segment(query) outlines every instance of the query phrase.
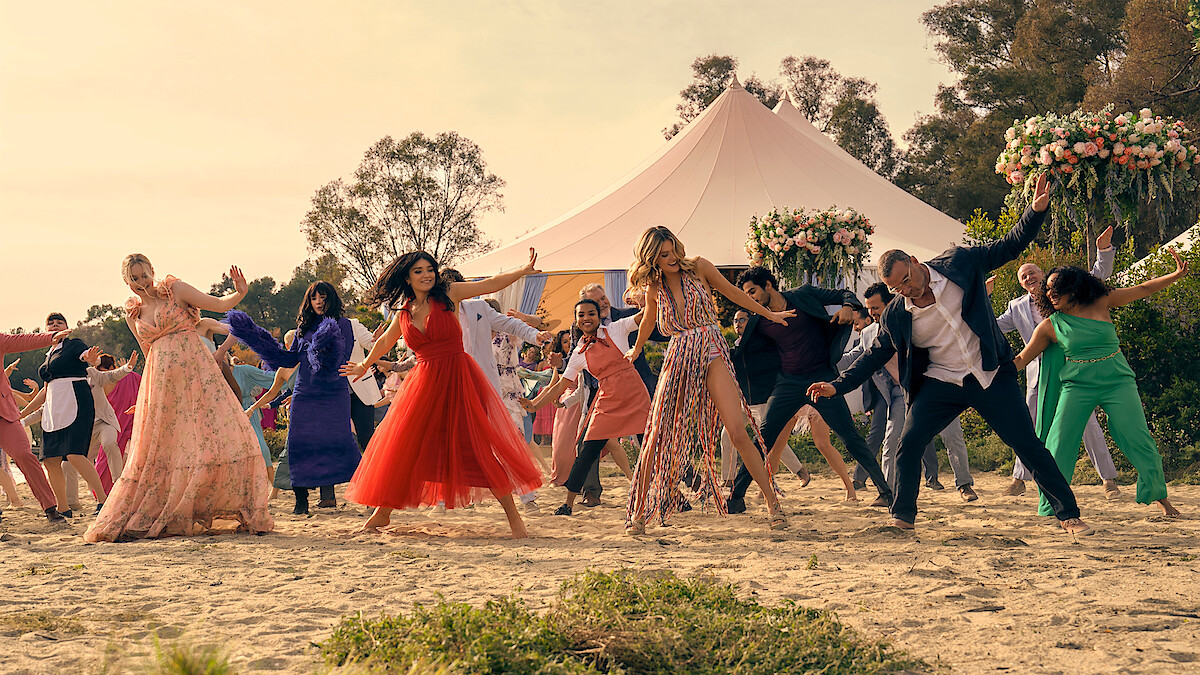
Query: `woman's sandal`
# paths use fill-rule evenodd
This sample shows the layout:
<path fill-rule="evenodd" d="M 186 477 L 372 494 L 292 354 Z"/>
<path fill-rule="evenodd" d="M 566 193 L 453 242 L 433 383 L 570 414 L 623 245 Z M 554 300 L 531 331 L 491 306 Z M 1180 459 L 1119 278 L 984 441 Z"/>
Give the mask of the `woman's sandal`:
<path fill-rule="evenodd" d="M 630 520 L 626 522 L 625 529 L 626 534 L 632 536 L 645 534 L 645 522 L 638 520 Z"/>
<path fill-rule="evenodd" d="M 782 530 L 787 528 L 789 524 L 787 516 L 782 511 L 778 511 L 773 514 L 771 514 L 769 522 L 769 528 L 772 530 Z"/>

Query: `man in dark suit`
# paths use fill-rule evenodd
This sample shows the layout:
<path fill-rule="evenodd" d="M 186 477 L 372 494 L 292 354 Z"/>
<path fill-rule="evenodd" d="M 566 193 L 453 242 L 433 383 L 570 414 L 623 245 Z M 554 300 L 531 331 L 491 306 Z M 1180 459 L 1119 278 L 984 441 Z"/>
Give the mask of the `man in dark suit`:
<path fill-rule="evenodd" d="M 780 293 L 774 274 L 762 267 L 752 267 L 739 277 L 738 284 L 753 299 L 773 311 L 795 310 L 796 314 L 783 325 L 759 321 L 757 316 L 751 316 L 743 334 L 741 346 L 751 351 L 759 341 L 772 342 L 779 355 L 780 363 L 761 430 L 764 442 L 773 447 L 799 409 L 809 402 L 807 391 L 812 383 L 836 376 L 838 363 L 850 338 L 852 315 L 861 305 L 854 293 L 847 290 L 828 290 L 806 285 Z M 892 501 L 892 492 L 875 457 L 857 430 L 843 396 L 839 395 L 813 404 L 833 433 L 840 438 L 853 458 L 865 467 L 880 494 L 873 506 L 889 506 Z M 739 472 L 727 504 L 728 513 L 745 512 L 744 495 L 752 480 L 744 465 Z M 828 305 L 842 305 L 834 317 L 824 308 Z"/>
<path fill-rule="evenodd" d="M 886 251 L 877 263 L 882 280 L 898 294 L 881 315 L 879 336 L 837 380 L 813 383 L 808 392 L 814 399 L 840 395 L 857 387 L 896 354 L 900 379 L 909 405 L 898 453 L 898 482 L 896 498 L 892 506 L 893 526 L 913 530 L 917 512 L 916 500 L 919 489 L 921 455 L 931 438 L 968 407 L 974 408 L 1031 471 L 1065 530 L 1076 535 L 1092 534 L 1091 528 L 1080 519 L 1075 496 L 1025 413 L 1023 393 L 1017 381 L 1011 348 L 996 324 L 984 277 L 992 270 L 1016 258 L 1036 238 L 1049 204 L 1045 174 L 1038 179 L 1032 204 L 1011 231 L 995 243 L 980 246 L 952 248 L 925 264 L 899 250 Z"/>

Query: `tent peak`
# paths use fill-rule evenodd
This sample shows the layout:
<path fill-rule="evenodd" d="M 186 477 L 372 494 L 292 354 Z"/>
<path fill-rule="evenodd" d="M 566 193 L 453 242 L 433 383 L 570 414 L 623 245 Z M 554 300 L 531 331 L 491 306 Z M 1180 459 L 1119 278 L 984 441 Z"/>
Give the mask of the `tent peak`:
<path fill-rule="evenodd" d="M 729 85 L 728 84 L 728 89 L 742 89 L 742 86 L 737 77 L 736 73 L 733 73 L 731 81 Z"/>
<path fill-rule="evenodd" d="M 794 94 L 790 88 L 786 90 L 786 99 L 789 103 L 795 107 L 799 107 L 796 100 Z"/>

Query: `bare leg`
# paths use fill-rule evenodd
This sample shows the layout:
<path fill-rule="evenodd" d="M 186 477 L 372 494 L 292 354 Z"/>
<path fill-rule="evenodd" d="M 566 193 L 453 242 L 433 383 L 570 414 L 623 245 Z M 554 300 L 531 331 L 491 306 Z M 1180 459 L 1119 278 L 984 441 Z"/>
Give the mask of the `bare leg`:
<path fill-rule="evenodd" d="M 23 504 L 16 487 L 15 479 L 11 472 L 7 455 L 0 451 L 0 483 L 11 506 L 20 508 Z"/>
<path fill-rule="evenodd" d="M 626 532 L 630 534 L 639 534 L 644 532 L 646 500 L 649 492 L 652 475 L 652 471 L 656 458 L 656 451 L 652 448 L 643 447 L 638 459 L 637 467 L 635 471 L 635 479 L 631 487 L 634 493 L 631 503 L 633 508 L 626 526 Z"/>
<path fill-rule="evenodd" d="M 390 515 L 393 509 L 385 507 L 377 507 L 370 518 L 364 524 L 359 532 L 380 534 L 380 528 L 390 525 Z"/>
<path fill-rule="evenodd" d="M 722 360 L 715 359 L 709 363 L 706 381 L 707 387 L 725 427 L 745 466 L 762 491 L 768 507 L 769 512 L 772 516 L 781 513 L 778 500 L 771 486 L 768 470 L 755 446 L 749 437 L 742 422 L 744 418 L 740 391 Z M 731 420 L 732 424 L 726 423 L 725 420 Z"/>
<path fill-rule="evenodd" d="M 66 484 L 62 464 L 62 458 L 58 457 L 48 457 L 43 462 L 47 476 L 54 494 L 57 505 L 56 507 L 59 512 L 64 512 L 68 510 L 66 491 Z"/>
<path fill-rule="evenodd" d="M 1165 498 L 1156 501 L 1167 517 L 1177 517 L 1182 514 Z"/>
<path fill-rule="evenodd" d="M 268 484 L 272 486 L 272 490 L 269 499 L 274 499 L 278 497 L 280 490 L 277 488 L 273 487 L 276 470 L 275 466 L 273 464 L 267 467 L 268 480 Z"/>
<path fill-rule="evenodd" d="M 606 449 L 609 450 L 611 456 L 614 462 L 624 473 L 628 480 L 632 481 L 633 474 L 626 451 L 618 439 L 610 439 L 606 445 Z"/>
<path fill-rule="evenodd" d="M 843 482 L 846 493 L 846 502 L 852 502 L 857 501 L 856 492 L 847 468 L 842 457 L 831 441 L 829 427 L 818 414 L 814 413 L 809 416 L 810 430 L 815 443 L 825 460 Z"/>
<path fill-rule="evenodd" d="M 512 533 L 512 539 L 518 539 L 528 538 L 528 534 L 522 519 L 511 494 L 500 495 L 493 490 L 491 494 L 499 501 L 503 508 L 507 517 Z"/>
<path fill-rule="evenodd" d="M 788 439 L 790 435 L 790 430 L 794 429 L 796 425 L 800 421 L 801 413 L 797 412 L 787 426 L 788 433 L 781 433 L 768 454 L 768 461 L 770 465 L 772 473 L 777 471 L 781 461 L 783 451 L 788 447 Z"/>
<path fill-rule="evenodd" d="M 92 460 L 85 456 L 79 455 L 68 455 L 66 459 L 69 463 L 81 476 L 96 496 L 97 503 L 102 504 L 106 501 L 107 496 Z"/>

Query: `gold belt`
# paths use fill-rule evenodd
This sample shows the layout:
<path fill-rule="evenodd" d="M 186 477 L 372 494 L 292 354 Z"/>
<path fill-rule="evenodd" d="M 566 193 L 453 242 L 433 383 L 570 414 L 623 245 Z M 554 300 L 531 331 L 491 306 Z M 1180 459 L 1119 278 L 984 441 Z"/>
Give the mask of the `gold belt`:
<path fill-rule="evenodd" d="M 1106 356 L 1100 358 L 1079 360 L 1066 357 L 1066 360 L 1075 363 L 1093 363 L 1107 360 L 1116 356 L 1120 353 L 1119 347 L 1116 351 Z"/>

